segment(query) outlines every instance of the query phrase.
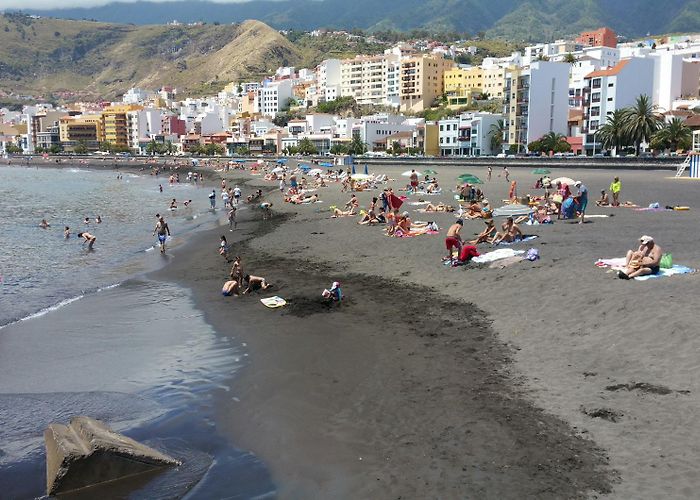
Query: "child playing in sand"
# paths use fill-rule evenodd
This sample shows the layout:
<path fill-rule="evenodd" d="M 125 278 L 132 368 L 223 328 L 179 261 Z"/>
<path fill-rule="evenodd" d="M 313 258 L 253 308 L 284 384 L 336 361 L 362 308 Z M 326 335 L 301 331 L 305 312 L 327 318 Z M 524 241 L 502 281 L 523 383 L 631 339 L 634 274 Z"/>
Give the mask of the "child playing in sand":
<path fill-rule="evenodd" d="M 601 197 L 600 199 L 596 201 L 596 205 L 599 206 L 606 206 L 610 205 L 608 196 L 605 190 L 601 190 Z"/>

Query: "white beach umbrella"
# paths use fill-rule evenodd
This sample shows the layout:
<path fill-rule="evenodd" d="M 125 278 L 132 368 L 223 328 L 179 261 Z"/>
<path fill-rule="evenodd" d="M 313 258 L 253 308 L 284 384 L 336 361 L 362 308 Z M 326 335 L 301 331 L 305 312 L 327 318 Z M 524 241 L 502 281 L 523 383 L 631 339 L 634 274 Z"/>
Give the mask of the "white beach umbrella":
<path fill-rule="evenodd" d="M 573 179 L 566 177 L 559 177 L 551 181 L 553 185 L 556 185 L 558 182 L 562 184 L 566 184 L 570 186 L 572 186 L 576 183 Z"/>
<path fill-rule="evenodd" d="M 414 173 L 410 170 L 404 172 L 400 175 L 407 177 L 409 177 Z M 415 173 L 418 174 L 418 172 Z"/>
<path fill-rule="evenodd" d="M 324 172 L 323 170 L 316 168 L 317 169 L 313 169 L 309 170 L 307 175 L 311 176 L 315 176 L 318 174 L 323 174 Z"/>
<path fill-rule="evenodd" d="M 281 173 L 285 171 L 285 169 L 281 167 L 276 167 L 270 172 L 273 173 Z"/>
<path fill-rule="evenodd" d="M 525 205 L 517 204 L 510 204 L 497 208 L 493 212 L 493 216 L 512 217 L 527 215 L 535 210 L 533 208 Z"/>

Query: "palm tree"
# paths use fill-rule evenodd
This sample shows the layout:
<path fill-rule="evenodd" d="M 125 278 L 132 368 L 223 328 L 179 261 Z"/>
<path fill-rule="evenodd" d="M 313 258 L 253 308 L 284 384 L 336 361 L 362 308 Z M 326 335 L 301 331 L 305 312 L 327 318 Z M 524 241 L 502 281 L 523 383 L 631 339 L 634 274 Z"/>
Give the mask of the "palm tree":
<path fill-rule="evenodd" d="M 626 137 L 635 144 L 635 150 L 637 155 L 639 155 L 642 142 L 649 142 L 654 134 L 660 127 L 662 122 L 650 100 L 649 96 L 645 95 L 640 95 L 633 106 L 624 109 L 623 114 L 623 129 Z"/>
<path fill-rule="evenodd" d="M 490 139 L 490 144 L 492 151 L 496 151 L 501 152 L 504 141 L 504 135 L 506 130 L 505 123 L 504 119 L 500 119 L 493 123 L 490 127 L 489 135 Z"/>
<path fill-rule="evenodd" d="M 653 137 L 653 142 L 655 142 L 669 148 L 671 151 L 675 151 L 679 149 L 689 149 L 692 144 L 692 130 L 685 124 L 683 120 L 675 116 L 671 121 L 657 131 Z"/>
<path fill-rule="evenodd" d="M 546 151 L 561 152 L 569 151 L 571 148 L 564 135 L 556 133 L 552 131 L 546 134 L 538 140 L 541 145 L 542 151 Z"/>
<path fill-rule="evenodd" d="M 367 146 L 361 139 L 359 135 L 354 135 L 348 147 L 348 154 L 355 155 L 361 155 L 367 152 Z"/>
<path fill-rule="evenodd" d="M 619 149 L 628 144 L 624 131 L 624 110 L 620 109 L 607 113 L 606 121 L 595 133 L 596 138 L 602 145 L 603 149 L 612 149 L 615 155 Z"/>
<path fill-rule="evenodd" d="M 577 58 L 571 53 L 567 53 L 564 57 L 563 62 L 564 62 L 571 64 L 575 64 L 577 62 Z"/>

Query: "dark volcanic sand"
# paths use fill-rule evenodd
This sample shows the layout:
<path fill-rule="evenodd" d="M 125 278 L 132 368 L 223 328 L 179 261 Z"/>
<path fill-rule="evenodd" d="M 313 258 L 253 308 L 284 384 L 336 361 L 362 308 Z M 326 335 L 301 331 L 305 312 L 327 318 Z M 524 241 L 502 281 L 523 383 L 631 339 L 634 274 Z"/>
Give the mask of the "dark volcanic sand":
<path fill-rule="evenodd" d="M 276 288 L 244 297 L 223 297 L 219 291 L 230 266 L 215 252 L 219 234 L 233 234 L 223 230 L 204 233 L 178 253 L 175 260 L 156 276 L 188 286 L 209 321 L 221 335 L 232 336 L 246 345 L 250 363 L 232 382 L 232 392 L 221 392 L 218 427 L 231 435 L 237 446 L 250 449 L 269 464 L 282 498 L 524 498 L 576 498 L 611 490 L 611 474 L 604 454 L 563 421 L 540 410 L 527 399 L 509 371 L 511 351 L 499 341 L 484 313 L 468 303 L 444 297 L 423 287 L 361 274 L 347 274 L 307 259 L 281 258 L 250 249 L 248 243 L 236 243 L 234 252 L 243 255 L 245 271 L 270 278 Z M 259 225 L 241 221 L 235 239 L 255 237 L 268 231 L 293 231 L 294 222 L 280 219 Z M 348 299 L 341 307 L 328 308 L 319 304 L 320 292 L 334 280 L 340 280 Z M 283 310 L 267 310 L 258 299 L 277 294 L 290 302 Z"/>

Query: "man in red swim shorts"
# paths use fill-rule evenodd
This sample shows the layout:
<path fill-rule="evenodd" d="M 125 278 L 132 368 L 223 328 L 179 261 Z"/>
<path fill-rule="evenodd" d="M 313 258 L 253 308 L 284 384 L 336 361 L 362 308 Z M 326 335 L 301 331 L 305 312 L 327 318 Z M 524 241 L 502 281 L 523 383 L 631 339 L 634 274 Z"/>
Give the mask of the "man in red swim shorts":
<path fill-rule="evenodd" d="M 461 250 L 462 246 L 462 242 L 460 232 L 463 226 L 463 221 L 460 219 L 455 222 L 448 230 L 445 241 L 445 243 L 448 254 L 447 258 L 450 259 L 452 258 L 452 249 L 457 247 L 458 255 Z"/>

